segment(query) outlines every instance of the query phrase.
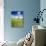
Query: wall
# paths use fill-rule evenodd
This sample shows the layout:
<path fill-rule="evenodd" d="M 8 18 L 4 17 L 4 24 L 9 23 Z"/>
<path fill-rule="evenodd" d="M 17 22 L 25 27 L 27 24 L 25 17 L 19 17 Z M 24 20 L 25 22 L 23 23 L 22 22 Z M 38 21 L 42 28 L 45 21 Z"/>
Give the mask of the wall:
<path fill-rule="evenodd" d="M 33 21 L 34 17 L 36 17 L 35 11 L 36 12 L 38 12 L 40 8 L 40 0 L 4 0 L 4 30 L 5 40 L 10 41 L 17 41 L 21 38 L 25 36 L 30 30 L 31 32 L 32 24 L 34 24 Z M 12 10 L 19 11 L 24 11 L 24 27 L 22 28 L 11 28 L 10 23 L 11 12 Z"/>
<path fill-rule="evenodd" d="M 44 11 L 42 16 L 43 18 L 43 23 L 41 20 L 40 25 L 41 25 L 46 27 L 46 19 L 45 21 L 46 17 L 46 11 Z M 44 9 L 46 9 L 46 0 L 41 0 L 40 3 L 40 7 L 41 11 Z"/>

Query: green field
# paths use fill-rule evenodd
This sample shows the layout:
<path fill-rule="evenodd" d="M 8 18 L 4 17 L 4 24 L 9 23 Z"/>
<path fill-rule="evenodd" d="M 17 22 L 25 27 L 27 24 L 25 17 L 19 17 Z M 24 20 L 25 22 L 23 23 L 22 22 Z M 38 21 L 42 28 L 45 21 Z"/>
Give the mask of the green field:
<path fill-rule="evenodd" d="M 17 18 L 19 19 L 12 18 L 11 21 L 11 26 L 14 27 L 23 27 L 24 25 L 24 19 L 21 19 Z"/>

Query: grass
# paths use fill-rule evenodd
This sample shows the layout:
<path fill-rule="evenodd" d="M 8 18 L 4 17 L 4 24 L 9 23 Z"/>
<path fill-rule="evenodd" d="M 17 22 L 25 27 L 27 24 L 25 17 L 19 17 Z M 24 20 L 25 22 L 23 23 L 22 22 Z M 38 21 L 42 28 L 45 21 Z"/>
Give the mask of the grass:
<path fill-rule="evenodd" d="M 24 25 L 24 19 L 21 19 L 17 18 L 19 19 L 12 18 L 11 21 L 11 26 L 14 27 L 23 27 Z"/>

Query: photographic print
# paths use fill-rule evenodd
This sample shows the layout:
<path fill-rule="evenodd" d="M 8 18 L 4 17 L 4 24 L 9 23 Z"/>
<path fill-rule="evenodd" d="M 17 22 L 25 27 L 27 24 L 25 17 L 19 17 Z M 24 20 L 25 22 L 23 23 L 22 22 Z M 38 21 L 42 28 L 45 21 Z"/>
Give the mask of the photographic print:
<path fill-rule="evenodd" d="M 24 25 L 24 15 L 23 11 L 12 11 L 11 14 L 11 26 L 14 27 L 23 27 Z"/>

